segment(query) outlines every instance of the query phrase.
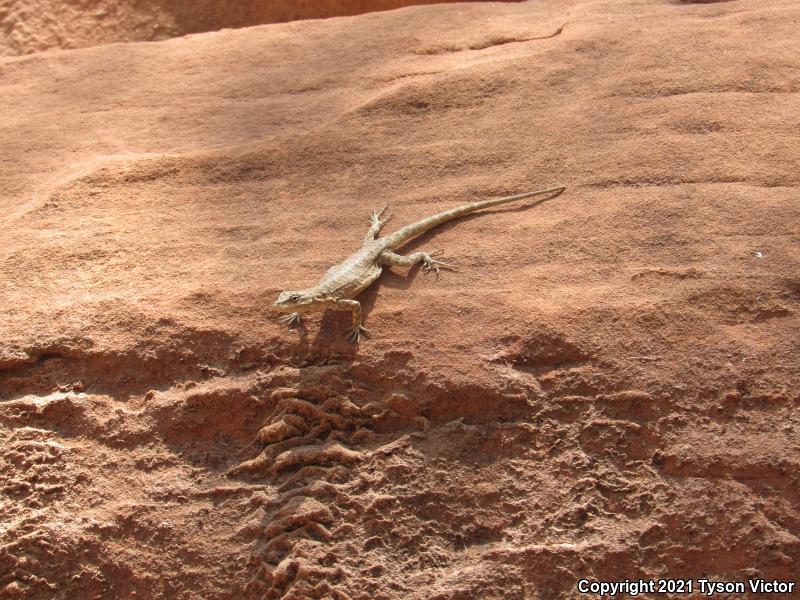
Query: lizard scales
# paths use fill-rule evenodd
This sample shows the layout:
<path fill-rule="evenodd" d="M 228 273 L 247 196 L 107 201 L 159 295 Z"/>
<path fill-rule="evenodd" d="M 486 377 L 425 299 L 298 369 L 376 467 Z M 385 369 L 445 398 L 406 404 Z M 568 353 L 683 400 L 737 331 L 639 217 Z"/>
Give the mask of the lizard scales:
<path fill-rule="evenodd" d="M 450 265 L 434 259 L 435 253 L 415 252 L 407 256 L 396 254 L 395 250 L 417 237 L 441 224 L 482 209 L 513 202 L 539 195 L 550 195 L 548 199 L 556 197 L 564 191 L 565 187 L 554 187 L 520 194 L 470 203 L 439 213 L 403 227 L 392 233 L 380 238 L 375 238 L 390 217 L 380 220 L 387 207 L 371 215 L 371 224 L 361 248 L 343 262 L 330 268 L 316 286 L 303 290 L 282 292 L 272 307 L 277 311 L 289 313 L 280 320 L 291 324 L 299 322 L 301 313 L 329 308 L 342 311 L 352 311 L 353 323 L 349 336 L 356 341 L 365 330 L 362 325 L 360 303 L 353 298 L 370 285 L 380 276 L 384 267 L 395 266 L 410 267 L 421 261 L 425 271 L 439 272 L 439 267 L 449 267 Z"/>

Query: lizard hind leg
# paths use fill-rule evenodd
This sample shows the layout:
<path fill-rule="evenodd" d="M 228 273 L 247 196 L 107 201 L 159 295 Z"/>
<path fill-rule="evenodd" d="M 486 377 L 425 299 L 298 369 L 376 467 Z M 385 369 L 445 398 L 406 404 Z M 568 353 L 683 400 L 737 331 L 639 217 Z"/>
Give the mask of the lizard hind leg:
<path fill-rule="evenodd" d="M 420 262 L 423 263 L 422 269 L 426 273 L 431 272 L 435 272 L 438 280 L 440 268 L 455 270 L 455 266 L 451 264 L 434 259 L 433 257 L 441 254 L 443 250 L 438 250 L 431 253 L 421 252 L 415 252 L 407 256 L 400 255 L 390 251 L 386 250 L 380 254 L 379 261 L 382 266 L 393 266 L 410 267 Z"/>
<path fill-rule="evenodd" d="M 443 249 L 439 249 L 429 254 L 425 254 L 423 258 L 423 266 L 422 268 L 425 273 L 434 272 L 436 273 L 436 279 L 438 280 L 441 267 L 451 270 L 456 270 L 456 268 L 453 264 L 433 259 L 434 256 L 443 254 Z"/>

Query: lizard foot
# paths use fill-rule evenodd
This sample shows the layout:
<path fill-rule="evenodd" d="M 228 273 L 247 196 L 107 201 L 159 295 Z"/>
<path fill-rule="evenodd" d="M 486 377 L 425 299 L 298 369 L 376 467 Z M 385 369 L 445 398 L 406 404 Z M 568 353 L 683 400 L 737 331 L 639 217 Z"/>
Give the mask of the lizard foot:
<path fill-rule="evenodd" d="M 455 269 L 454 265 L 436 260 L 432 257 L 442 253 L 442 250 L 438 250 L 432 253 L 424 255 L 423 260 L 423 270 L 426 274 L 432 272 L 436 273 L 436 279 L 438 280 L 440 271 L 440 267 L 453 270 Z"/>
<path fill-rule="evenodd" d="M 279 322 L 285 323 L 290 326 L 301 323 L 301 317 L 300 313 L 295 312 L 283 316 L 279 318 Z"/>
<path fill-rule="evenodd" d="M 347 336 L 348 340 L 356 344 L 360 341 L 361 336 L 364 334 L 368 334 L 368 330 L 359 324 L 350 329 Z"/>
<path fill-rule="evenodd" d="M 380 211 L 373 211 L 370 217 L 370 221 L 373 226 L 381 227 L 385 225 L 394 215 L 390 215 L 383 219 L 380 218 L 387 209 L 389 205 L 387 202 Z"/>

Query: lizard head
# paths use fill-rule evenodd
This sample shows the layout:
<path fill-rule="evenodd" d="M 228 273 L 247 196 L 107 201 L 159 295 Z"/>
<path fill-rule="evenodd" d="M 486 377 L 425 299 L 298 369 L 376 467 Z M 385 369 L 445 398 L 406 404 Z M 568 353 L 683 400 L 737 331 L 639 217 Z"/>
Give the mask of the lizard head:
<path fill-rule="evenodd" d="M 280 293 L 277 299 L 273 304 L 273 309 L 280 312 L 303 312 L 313 309 L 316 303 L 316 294 L 309 290 L 303 291 L 285 291 Z"/>

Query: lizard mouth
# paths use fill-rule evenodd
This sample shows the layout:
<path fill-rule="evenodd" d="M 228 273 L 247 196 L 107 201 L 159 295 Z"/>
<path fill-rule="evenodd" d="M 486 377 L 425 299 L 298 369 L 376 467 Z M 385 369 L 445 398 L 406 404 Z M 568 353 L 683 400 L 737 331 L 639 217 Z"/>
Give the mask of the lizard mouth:
<path fill-rule="evenodd" d="M 313 302 L 310 300 L 301 300 L 297 302 L 290 302 L 278 300 L 272 304 L 272 309 L 282 312 L 302 312 L 307 309 Z"/>

